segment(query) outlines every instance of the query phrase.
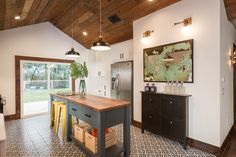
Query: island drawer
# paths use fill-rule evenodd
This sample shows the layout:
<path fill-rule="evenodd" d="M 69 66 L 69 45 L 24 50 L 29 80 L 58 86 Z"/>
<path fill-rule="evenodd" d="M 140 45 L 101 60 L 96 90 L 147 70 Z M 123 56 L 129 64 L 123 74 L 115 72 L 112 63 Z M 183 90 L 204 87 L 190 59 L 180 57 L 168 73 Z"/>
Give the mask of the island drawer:
<path fill-rule="evenodd" d="M 93 110 L 80 105 L 72 104 L 70 104 L 69 107 L 69 114 L 70 114 L 78 118 L 87 123 L 88 123 L 93 126 L 97 126 L 96 125 L 97 114 L 96 111 Z"/>

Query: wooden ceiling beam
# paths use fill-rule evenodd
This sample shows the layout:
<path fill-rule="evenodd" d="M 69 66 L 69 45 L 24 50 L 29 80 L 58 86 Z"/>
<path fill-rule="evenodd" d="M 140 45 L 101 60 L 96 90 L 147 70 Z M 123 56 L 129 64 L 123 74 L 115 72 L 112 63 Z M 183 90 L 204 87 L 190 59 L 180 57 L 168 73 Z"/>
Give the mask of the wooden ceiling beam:
<path fill-rule="evenodd" d="M 21 15 L 21 20 L 22 20 L 26 19 L 28 15 L 33 4 L 34 0 L 25 0 L 23 9 Z"/>
<path fill-rule="evenodd" d="M 35 10 L 33 14 L 35 15 L 30 19 L 29 24 L 33 24 L 36 23 L 36 22 L 40 15 L 44 10 L 47 5 L 48 5 L 49 1 L 50 0 L 41 0 L 38 7 L 37 6 L 36 12 Z"/>

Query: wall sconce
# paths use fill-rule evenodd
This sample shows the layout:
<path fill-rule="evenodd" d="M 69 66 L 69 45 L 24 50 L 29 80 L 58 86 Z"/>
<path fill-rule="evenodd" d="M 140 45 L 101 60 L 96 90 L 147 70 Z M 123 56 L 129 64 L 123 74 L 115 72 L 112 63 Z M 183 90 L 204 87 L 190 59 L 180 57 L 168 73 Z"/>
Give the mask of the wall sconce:
<path fill-rule="evenodd" d="M 190 25 L 192 25 L 192 17 L 190 17 L 183 20 L 184 21 L 174 23 L 175 26 L 181 24 L 183 24 L 183 26 L 181 30 L 181 33 L 185 35 L 191 35 L 192 30 L 191 29 Z"/>
<path fill-rule="evenodd" d="M 142 43 L 145 44 L 149 43 L 149 39 L 151 35 L 154 31 L 152 30 L 147 30 L 149 31 L 145 31 L 143 34 L 143 36 L 141 40 Z"/>
<path fill-rule="evenodd" d="M 230 57 L 231 63 L 234 64 L 236 63 L 236 45 L 234 43 L 233 48 L 233 53 Z"/>

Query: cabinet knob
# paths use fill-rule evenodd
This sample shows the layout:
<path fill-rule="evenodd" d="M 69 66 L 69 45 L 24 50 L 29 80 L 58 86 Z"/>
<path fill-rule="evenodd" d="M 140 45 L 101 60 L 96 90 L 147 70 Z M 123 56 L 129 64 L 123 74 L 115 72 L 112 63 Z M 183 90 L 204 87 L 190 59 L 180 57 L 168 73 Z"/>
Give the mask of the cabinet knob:
<path fill-rule="evenodd" d="M 173 123 L 173 121 L 170 121 L 171 126 Z"/>
<path fill-rule="evenodd" d="M 170 104 L 173 104 L 172 100 L 171 102 L 170 100 Z"/>
<path fill-rule="evenodd" d="M 150 98 L 149 101 L 152 102 L 152 98 Z"/>
<path fill-rule="evenodd" d="M 149 116 L 149 119 L 152 119 L 152 116 Z"/>

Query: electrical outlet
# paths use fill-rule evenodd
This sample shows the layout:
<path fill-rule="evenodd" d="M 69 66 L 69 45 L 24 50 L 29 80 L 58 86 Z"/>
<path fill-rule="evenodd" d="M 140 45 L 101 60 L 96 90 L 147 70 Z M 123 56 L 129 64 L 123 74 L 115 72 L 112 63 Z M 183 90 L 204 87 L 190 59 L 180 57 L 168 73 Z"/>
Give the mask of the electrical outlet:
<path fill-rule="evenodd" d="M 222 87 L 221 90 L 221 95 L 224 95 L 224 87 Z"/>

